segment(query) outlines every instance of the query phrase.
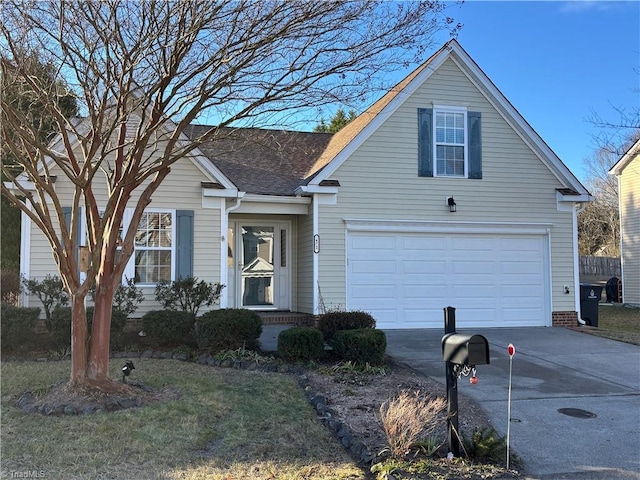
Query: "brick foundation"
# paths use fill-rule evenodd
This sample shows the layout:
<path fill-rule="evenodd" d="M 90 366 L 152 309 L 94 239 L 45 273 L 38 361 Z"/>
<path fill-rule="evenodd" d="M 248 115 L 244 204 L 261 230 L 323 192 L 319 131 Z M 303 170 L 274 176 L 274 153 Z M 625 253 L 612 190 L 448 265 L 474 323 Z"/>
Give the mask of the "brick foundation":
<path fill-rule="evenodd" d="M 578 313 L 575 311 L 553 311 L 552 314 L 552 326 L 556 327 L 575 327 L 578 323 Z"/>

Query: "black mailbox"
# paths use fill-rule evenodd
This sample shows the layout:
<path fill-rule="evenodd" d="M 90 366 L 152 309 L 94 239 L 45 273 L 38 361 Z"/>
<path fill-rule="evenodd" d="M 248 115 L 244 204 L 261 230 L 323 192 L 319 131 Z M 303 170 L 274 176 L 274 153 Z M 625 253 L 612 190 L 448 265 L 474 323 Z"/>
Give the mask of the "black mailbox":
<path fill-rule="evenodd" d="M 481 335 L 472 335 L 456 333 L 451 333 L 443 336 L 442 341 L 443 360 L 456 364 L 465 365 L 475 365 L 490 364 L 490 359 L 489 348 L 487 339 Z"/>

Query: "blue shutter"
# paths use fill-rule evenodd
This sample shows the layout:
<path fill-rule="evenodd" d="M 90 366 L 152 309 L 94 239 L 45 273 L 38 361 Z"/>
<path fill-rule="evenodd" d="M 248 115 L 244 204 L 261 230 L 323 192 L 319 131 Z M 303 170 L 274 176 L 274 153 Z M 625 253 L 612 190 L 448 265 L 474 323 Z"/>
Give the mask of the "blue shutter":
<path fill-rule="evenodd" d="M 176 213 L 176 233 L 177 237 L 176 242 L 176 280 L 180 278 L 185 278 L 193 276 L 193 245 L 194 223 L 194 212 L 191 210 L 178 210 Z"/>
<path fill-rule="evenodd" d="M 418 109 L 418 118 L 419 122 L 418 129 L 418 175 L 421 177 L 433 177 L 433 143 L 432 139 L 433 133 L 433 109 Z"/>
<path fill-rule="evenodd" d="M 481 134 L 481 112 L 467 112 L 468 130 L 468 161 L 469 171 L 468 178 L 473 179 L 482 179 L 482 157 Z"/>

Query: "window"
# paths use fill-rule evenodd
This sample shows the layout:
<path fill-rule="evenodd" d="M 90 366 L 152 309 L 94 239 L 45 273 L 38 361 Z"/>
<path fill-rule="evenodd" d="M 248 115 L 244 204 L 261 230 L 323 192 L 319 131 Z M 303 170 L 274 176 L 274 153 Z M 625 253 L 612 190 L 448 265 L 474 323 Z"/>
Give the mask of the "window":
<path fill-rule="evenodd" d="M 171 281 L 174 255 L 174 213 L 167 211 L 147 211 L 143 215 L 137 229 L 135 239 L 135 283 L 154 284 L 163 281 Z"/>
<path fill-rule="evenodd" d="M 466 149 L 466 112 L 446 111 L 439 111 L 435 110 L 435 164 L 437 176 L 452 176 L 465 177 Z"/>
<path fill-rule="evenodd" d="M 482 145 L 481 112 L 467 111 L 465 107 L 445 106 L 434 106 L 434 108 L 418 108 L 418 177 L 424 177 L 445 176 L 450 177 L 459 177 L 471 179 L 482 179 Z"/>

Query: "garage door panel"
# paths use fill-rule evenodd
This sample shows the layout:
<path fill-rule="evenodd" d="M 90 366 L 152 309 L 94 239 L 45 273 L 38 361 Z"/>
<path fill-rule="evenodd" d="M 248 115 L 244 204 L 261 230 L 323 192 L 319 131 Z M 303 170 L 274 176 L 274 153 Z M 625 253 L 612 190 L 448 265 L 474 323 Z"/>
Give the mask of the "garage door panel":
<path fill-rule="evenodd" d="M 401 261 L 401 266 L 403 274 L 427 275 L 442 274 L 446 273 L 447 266 L 446 262 L 433 260 L 434 261 L 422 260 L 415 261 L 411 260 Z"/>
<path fill-rule="evenodd" d="M 408 236 L 400 236 L 400 243 L 402 250 L 418 251 L 422 253 L 431 253 L 435 255 L 439 252 L 442 252 L 446 250 L 447 246 L 446 238 L 442 237 L 427 237 L 418 235 Z"/>
<path fill-rule="evenodd" d="M 480 274 L 494 273 L 496 270 L 496 266 L 495 262 L 491 261 L 482 261 L 477 259 L 474 261 L 466 261 L 456 260 L 452 262 L 453 269 L 451 273 L 459 275 Z"/>
<path fill-rule="evenodd" d="M 382 274 L 395 275 L 397 267 L 395 260 L 377 260 L 373 261 L 359 260 L 352 260 L 350 263 L 351 271 L 356 274 L 375 274 L 377 275 Z"/>
<path fill-rule="evenodd" d="M 547 324 L 548 310 L 547 260 L 545 237 L 541 235 L 495 235 L 359 232 L 349 234 L 347 294 L 347 308 L 370 311 L 377 321 L 379 328 L 393 328 L 442 327 L 443 307 L 450 305 L 457 309 L 457 322 L 460 327 L 530 326 Z"/>

